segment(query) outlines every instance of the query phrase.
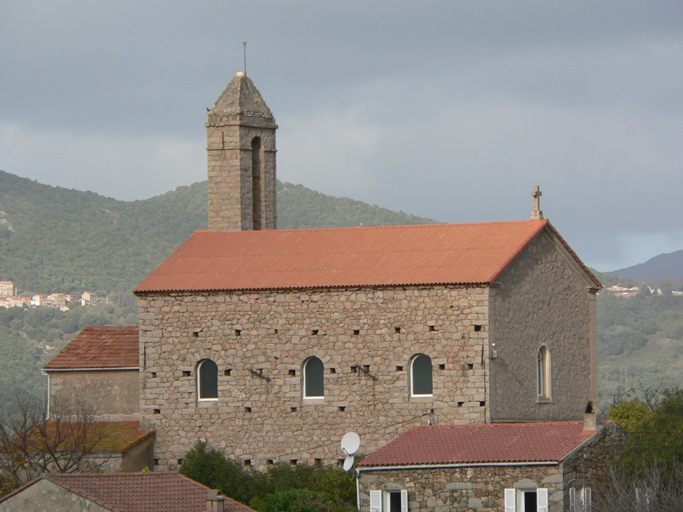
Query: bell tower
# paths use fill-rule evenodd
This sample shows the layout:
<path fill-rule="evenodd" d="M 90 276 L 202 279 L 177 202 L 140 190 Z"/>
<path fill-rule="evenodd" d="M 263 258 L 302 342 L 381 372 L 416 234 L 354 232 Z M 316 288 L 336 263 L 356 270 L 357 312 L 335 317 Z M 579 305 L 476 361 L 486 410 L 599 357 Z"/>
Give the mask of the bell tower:
<path fill-rule="evenodd" d="M 276 190 L 276 133 L 277 125 L 271 112 L 255 85 L 243 72 L 238 72 L 226 87 L 212 108 L 208 110 L 207 133 L 208 191 L 208 211 L 209 229 L 223 231 L 277 229 Z"/>

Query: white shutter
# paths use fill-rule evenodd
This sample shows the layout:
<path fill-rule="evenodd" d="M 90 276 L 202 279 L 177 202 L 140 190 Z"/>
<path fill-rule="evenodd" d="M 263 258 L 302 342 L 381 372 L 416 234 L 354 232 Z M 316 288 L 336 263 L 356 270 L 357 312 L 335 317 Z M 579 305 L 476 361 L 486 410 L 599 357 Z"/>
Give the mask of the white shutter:
<path fill-rule="evenodd" d="M 576 493 L 576 488 L 569 488 L 569 498 L 570 512 L 577 512 L 578 510 L 577 498 Z"/>
<path fill-rule="evenodd" d="M 408 491 L 406 490 L 401 490 L 401 512 L 408 512 L 409 509 L 408 504 Z"/>
<path fill-rule="evenodd" d="M 591 488 L 584 488 L 582 491 L 582 502 L 583 508 L 582 512 L 591 512 L 592 508 L 592 493 Z"/>
<path fill-rule="evenodd" d="M 382 491 L 378 490 L 370 490 L 370 512 L 382 512 Z"/>
<path fill-rule="evenodd" d="M 537 508 L 538 512 L 548 512 L 549 502 L 548 488 L 537 488 Z"/>
<path fill-rule="evenodd" d="M 515 500 L 516 502 L 516 489 L 505 489 L 504 496 L 505 512 L 516 512 Z"/>

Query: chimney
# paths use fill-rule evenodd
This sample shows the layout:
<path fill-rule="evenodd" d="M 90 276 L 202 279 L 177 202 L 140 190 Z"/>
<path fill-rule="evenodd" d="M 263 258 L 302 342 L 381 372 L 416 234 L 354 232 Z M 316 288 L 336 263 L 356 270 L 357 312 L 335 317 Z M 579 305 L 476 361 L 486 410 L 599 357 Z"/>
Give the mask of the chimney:
<path fill-rule="evenodd" d="M 224 502 L 225 498 L 219 490 L 209 490 L 207 498 L 207 511 L 216 512 L 224 512 Z"/>
<path fill-rule="evenodd" d="M 597 431 L 597 416 L 591 401 L 589 401 L 586 407 L 584 414 L 584 431 Z"/>

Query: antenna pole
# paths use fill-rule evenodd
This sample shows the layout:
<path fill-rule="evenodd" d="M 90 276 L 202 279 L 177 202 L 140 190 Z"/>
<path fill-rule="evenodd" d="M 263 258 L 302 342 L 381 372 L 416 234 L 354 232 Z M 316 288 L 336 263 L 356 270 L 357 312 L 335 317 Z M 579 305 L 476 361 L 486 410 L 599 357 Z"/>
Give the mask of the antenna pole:
<path fill-rule="evenodd" d="M 245 77 L 247 74 L 247 63 L 246 56 L 247 42 L 245 41 L 242 42 L 243 46 L 243 55 L 244 65 L 244 69 Z"/>

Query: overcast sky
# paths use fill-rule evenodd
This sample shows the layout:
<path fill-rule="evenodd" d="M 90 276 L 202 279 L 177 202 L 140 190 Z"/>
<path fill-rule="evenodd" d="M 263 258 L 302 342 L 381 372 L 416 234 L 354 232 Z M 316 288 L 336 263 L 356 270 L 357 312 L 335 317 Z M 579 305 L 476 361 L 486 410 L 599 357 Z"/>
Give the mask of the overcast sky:
<path fill-rule="evenodd" d="M 0 0 L 0 169 L 47 184 L 95 192 L 122 200 L 142 199 L 206 179 L 205 114 L 235 72 L 243 68 L 242 41 L 247 41 L 247 71 L 278 120 L 278 178 L 333 195 L 349 197 L 446 222 L 469 222 L 528 219 L 533 206 L 531 191 L 536 184 L 543 188 L 542 210 L 587 264 L 603 272 L 642 262 L 660 253 L 683 249 L 683 1 L 606 1 L 592 2 L 508 1 L 316 1 L 125 2 Z"/>

